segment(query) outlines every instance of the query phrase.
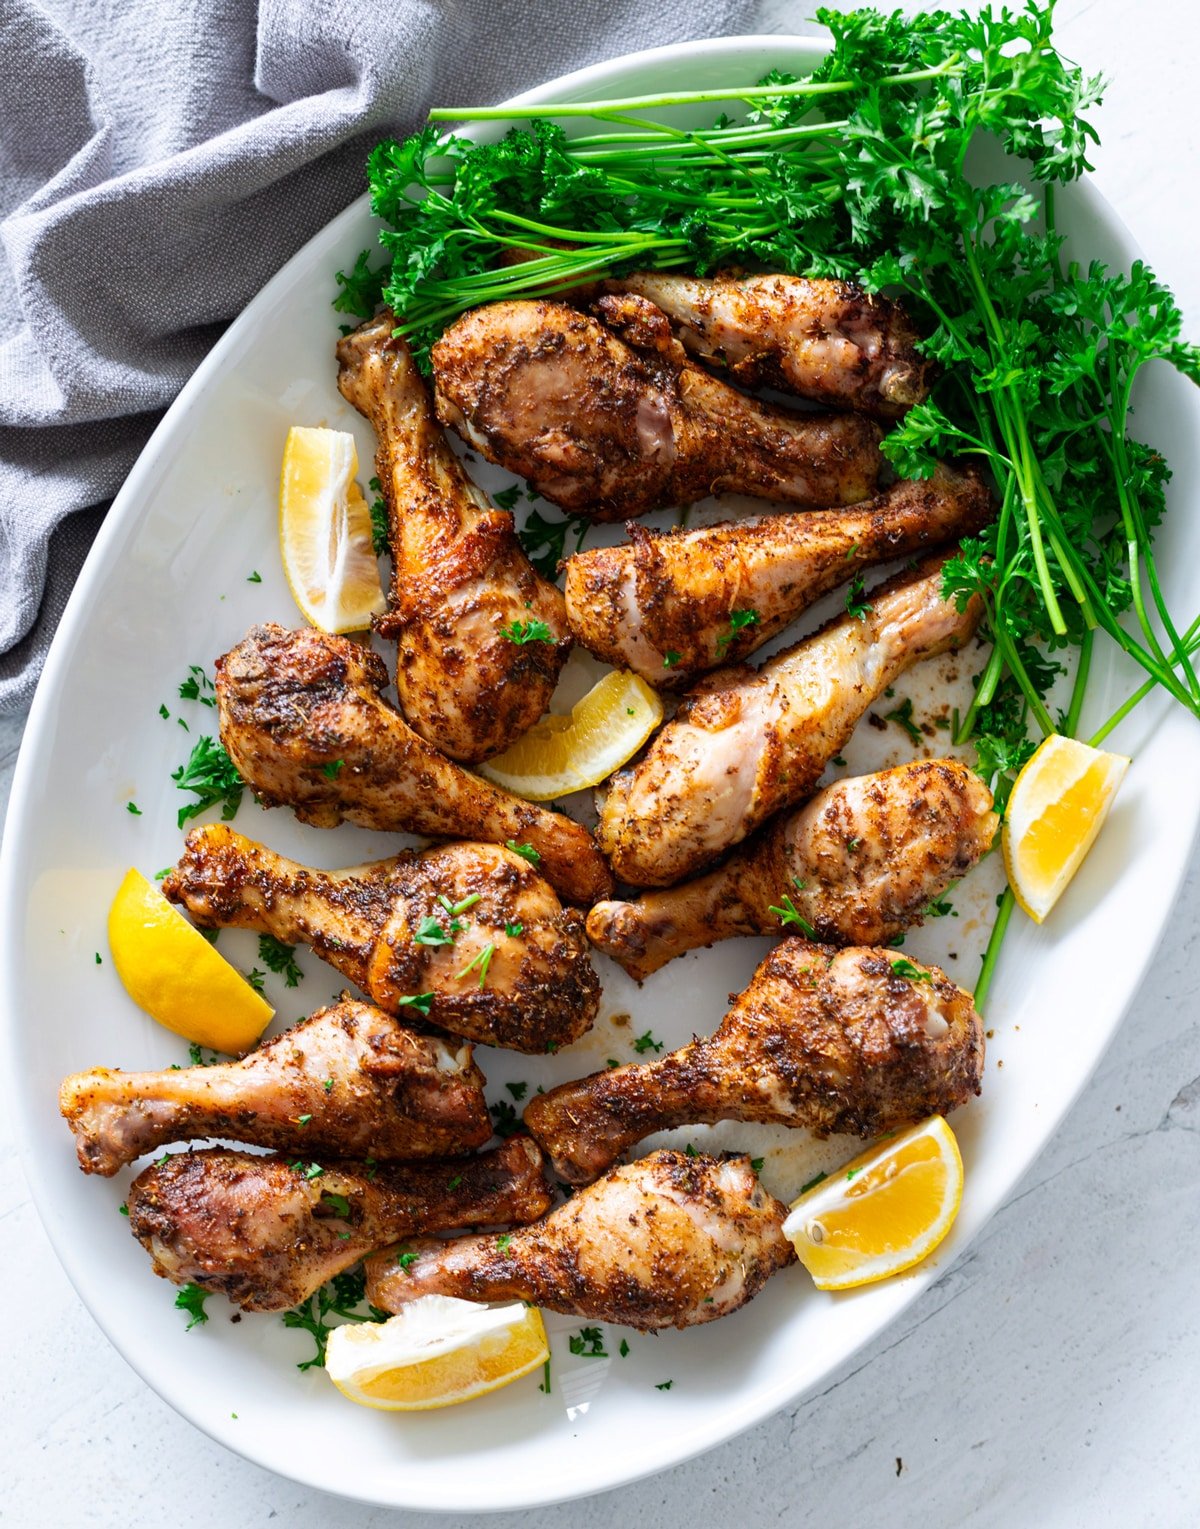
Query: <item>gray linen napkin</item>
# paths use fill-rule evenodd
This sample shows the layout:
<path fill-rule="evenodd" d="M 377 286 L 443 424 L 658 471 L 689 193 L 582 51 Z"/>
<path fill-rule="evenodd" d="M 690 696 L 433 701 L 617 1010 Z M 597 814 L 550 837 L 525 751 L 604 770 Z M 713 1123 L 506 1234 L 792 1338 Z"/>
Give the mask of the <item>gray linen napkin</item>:
<path fill-rule="evenodd" d="M 290 255 L 363 189 L 365 151 L 379 135 L 413 128 L 432 103 L 497 101 L 553 75 L 636 48 L 737 31 L 754 9 L 752 0 L 361 0 L 51 0 L 0 0 L 0 455 L 0 713 L 28 703 L 53 631 L 103 512 L 164 409 L 225 326 Z"/>

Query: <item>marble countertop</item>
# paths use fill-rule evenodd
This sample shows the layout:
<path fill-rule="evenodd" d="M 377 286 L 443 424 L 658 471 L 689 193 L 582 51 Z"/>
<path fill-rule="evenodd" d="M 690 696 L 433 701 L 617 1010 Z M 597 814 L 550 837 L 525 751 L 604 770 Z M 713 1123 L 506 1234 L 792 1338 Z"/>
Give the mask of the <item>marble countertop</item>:
<path fill-rule="evenodd" d="M 661 1528 L 758 1520 L 794 1526 L 892 1525 L 1191 1526 L 1197 1522 L 1196 1462 L 1200 1449 L 1195 1377 L 1200 1368 L 1200 1012 L 1200 861 L 1178 899 L 1147 983 L 1088 1089 L 1024 1182 L 972 1248 L 888 1331 L 815 1396 L 702 1458 L 610 1495 L 491 1522 L 540 1529 L 653 1521 Z M 0 1265 L 5 1271 L 6 1321 L 0 1341 L 0 1414 L 7 1464 L 0 1519 L 24 1526 L 256 1526 L 277 1518 L 297 1529 L 373 1529 L 401 1517 L 298 1488 L 224 1451 L 173 1413 L 116 1354 L 77 1299 L 49 1248 L 30 1200 L 5 1115 L 0 1115 Z M 1173 0 L 1060 0 L 1058 26 L 1063 51 L 1114 79 L 1103 110 L 1095 182 L 1137 235 L 1148 260 L 1176 290 L 1195 335 L 1200 333 L 1200 227 L 1194 187 L 1198 122 L 1194 60 L 1200 40 L 1200 13 Z M 23 719 L 0 719 L 0 808 L 6 799 Z M 759 30 L 797 31 L 808 6 L 762 0 Z M 432 1515 L 406 1515 L 412 1527 L 446 1522 Z"/>

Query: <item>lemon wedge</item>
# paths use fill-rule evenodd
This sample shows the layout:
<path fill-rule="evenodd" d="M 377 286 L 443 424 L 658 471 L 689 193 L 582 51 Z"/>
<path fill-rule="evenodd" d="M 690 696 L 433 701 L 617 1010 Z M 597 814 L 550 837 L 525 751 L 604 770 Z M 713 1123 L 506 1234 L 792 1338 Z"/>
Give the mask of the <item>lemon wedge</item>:
<path fill-rule="evenodd" d="M 541 1312 L 520 1302 L 493 1308 L 449 1297 L 431 1295 L 417 1299 L 383 1324 L 351 1324 L 338 1327 L 329 1335 L 325 1366 L 334 1385 L 353 1402 L 383 1410 L 420 1411 L 455 1405 L 501 1388 L 546 1363 L 550 1354 Z"/>
<path fill-rule="evenodd" d="M 355 440 L 348 432 L 296 426 L 289 431 L 283 458 L 280 494 L 280 539 L 284 572 L 295 601 L 310 624 L 328 632 L 343 633 L 365 629 L 386 604 L 373 547 L 370 512 L 356 479 L 358 464 Z"/>
<path fill-rule="evenodd" d="M 250 1049 L 261 1036 L 274 1012 L 271 1006 L 138 870 L 128 870 L 111 904 L 108 920 L 109 944 L 115 968 L 132 1000 L 162 1025 L 188 1040 L 223 1053 L 240 1054 Z"/>
<path fill-rule="evenodd" d="M 479 772 L 501 787 L 530 801 L 546 801 L 602 782 L 634 754 L 664 718 L 660 697 L 643 679 L 627 671 L 614 671 L 604 676 L 573 708 L 569 716 L 550 715 L 542 718 L 509 749 L 478 766 Z"/>
<path fill-rule="evenodd" d="M 1099 833 L 1130 763 L 1129 759 L 1053 733 L 1046 738 L 1020 772 L 1009 798 L 1001 840 L 1008 877 L 1018 905 L 1036 922 L 1041 924 L 1073 877 Z"/>
<path fill-rule="evenodd" d="M 931 1253 L 945 1237 L 959 1212 L 963 1183 L 962 1162 L 954 1135 L 942 1116 L 935 1116 L 865 1152 L 795 1200 L 783 1228 L 819 1289 L 840 1290 L 881 1280 L 915 1265 Z"/>

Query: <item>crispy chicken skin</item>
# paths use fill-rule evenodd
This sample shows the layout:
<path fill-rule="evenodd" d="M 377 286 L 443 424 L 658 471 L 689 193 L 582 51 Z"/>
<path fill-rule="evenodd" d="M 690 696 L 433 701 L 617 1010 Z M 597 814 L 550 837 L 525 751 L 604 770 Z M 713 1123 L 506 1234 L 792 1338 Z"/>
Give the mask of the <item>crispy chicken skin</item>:
<path fill-rule="evenodd" d="M 348 999 L 319 1011 L 237 1062 L 142 1073 L 100 1068 L 67 1077 L 60 1088 L 60 1110 L 74 1134 L 80 1165 L 85 1172 L 111 1176 L 121 1167 L 163 1144 L 197 1138 L 224 1137 L 279 1150 L 372 1156 L 380 1160 L 409 1159 L 462 1153 L 481 1145 L 492 1134 L 479 1071 L 469 1048 L 412 1032 L 377 1008 Z"/>
<path fill-rule="evenodd" d="M 667 272 L 642 272 L 606 284 L 608 290 L 632 293 L 651 301 L 668 316 L 688 353 L 706 362 L 723 364 L 734 379 L 748 386 L 766 385 L 838 408 L 849 408 L 892 419 L 926 397 L 926 362 L 915 347 L 917 333 L 903 307 L 881 296 L 870 296 L 854 283 L 780 275 L 695 277 Z"/>
<path fill-rule="evenodd" d="M 518 1229 L 501 1243 L 495 1236 L 477 1236 L 442 1242 L 410 1242 L 404 1250 L 418 1255 L 403 1266 L 392 1251 L 368 1259 L 367 1299 L 382 1310 L 397 1311 L 407 1302 L 432 1293 L 485 1302 L 523 1298 L 541 1308 L 646 1330 L 687 1327 L 723 1317 L 752 1299 L 774 1271 L 794 1261 L 794 1248 L 781 1232 L 787 1209 L 761 1187 L 746 1156 L 724 1158 L 665 1150 L 614 1171 L 536 1224 Z"/>
<path fill-rule="evenodd" d="M 861 570 L 896 557 L 920 553 L 978 531 L 992 517 L 988 491 L 977 475 L 940 465 L 930 480 L 900 482 L 857 507 L 769 516 L 686 531 L 654 533 L 630 524 L 631 543 L 579 552 L 566 562 L 567 615 L 576 640 L 606 662 L 633 670 L 659 689 L 677 689 L 717 665 L 740 661 L 775 636 L 821 596 L 858 576 Z M 734 628 L 733 613 L 753 612 L 758 620 Z"/>
<path fill-rule="evenodd" d="M 341 871 L 315 871 L 278 855 L 221 823 L 191 830 L 180 862 L 162 884 L 165 896 L 182 905 L 201 927 L 240 926 L 271 935 L 288 944 L 306 943 L 389 1013 L 413 1014 L 403 997 L 432 993 L 427 1019 L 453 1034 L 497 1046 L 537 1053 L 569 1044 L 590 1026 L 599 1005 L 600 983 L 590 962 L 581 913 L 563 908 L 553 890 L 522 856 L 492 844 L 452 843 Z"/>
<path fill-rule="evenodd" d="M 598 903 L 588 915 L 587 930 L 591 942 L 639 981 L 688 950 L 731 937 L 784 932 L 779 912 L 787 900 L 819 941 L 834 944 L 885 945 L 903 930 L 921 923 L 927 906 L 975 864 L 992 844 L 997 824 L 991 793 L 975 773 L 956 760 L 918 761 L 832 784 L 795 812 L 779 816 L 708 876 L 629 901 Z"/>
<path fill-rule="evenodd" d="M 518 540 L 512 515 L 492 507 L 468 479 L 437 425 L 426 386 L 402 337 L 394 336 L 395 316 L 385 310 L 338 343 L 339 387 L 346 399 L 372 422 L 379 441 L 375 465 L 388 510 L 392 576 L 389 611 L 375 623 L 378 631 L 398 641 L 397 689 L 402 709 L 413 730 L 449 757 L 471 764 L 506 749 L 544 713 L 571 645 L 561 592 L 534 571 Z M 503 631 L 535 621 L 546 624 L 549 639 L 515 643 Z"/>
<path fill-rule="evenodd" d="M 433 349 L 437 414 L 489 459 L 528 479 L 545 498 L 601 521 L 625 519 L 666 504 L 687 503 L 724 490 L 815 506 L 856 502 L 874 492 L 881 463 L 878 427 L 860 416 L 798 414 L 753 400 L 690 365 L 662 313 L 640 297 L 608 295 L 597 303 L 605 324 L 563 303 L 544 301 L 500 302 L 468 312 L 448 329 Z"/>
<path fill-rule="evenodd" d="M 525 1109 L 525 1125 L 551 1157 L 556 1174 L 571 1183 L 588 1183 L 644 1137 L 665 1128 L 732 1119 L 804 1127 L 819 1135 L 848 1132 L 868 1138 L 952 1110 L 979 1092 L 984 1056 L 983 1026 L 969 995 L 935 967 L 920 967 L 918 980 L 896 973 L 897 954 L 887 949 L 856 947 L 840 950 L 791 937 L 771 951 L 711 1038 L 698 1040 L 649 1064 L 626 1065 L 536 1095 Z"/>
<path fill-rule="evenodd" d="M 552 1199 L 543 1174 L 541 1152 L 523 1135 L 481 1156 L 450 1162 L 373 1166 L 341 1161 L 315 1163 L 216 1148 L 174 1154 L 144 1170 L 132 1184 L 127 1201 L 131 1231 L 153 1257 L 155 1273 L 179 1284 L 192 1283 L 224 1295 L 248 1311 L 272 1311 L 293 1307 L 369 1252 L 410 1234 L 534 1220 L 548 1209 Z"/>
<path fill-rule="evenodd" d="M 918 660 L 961 646 L 972 636 L 982 611 L 976 596 L 963 611 L 941 596 L 943 554 L 936 554 L 869 593 L 870 609 L 861 619 L 844 614 L 756 670 L 742 666 L 715 671 L 687 693 L 674 719 L 662 727 L 639 762 L 611 777 L 596 836 L 618 876 L 637 886 L 667 886 L 693 874 L 744 839 L 773 813 L 803 800 L 813 791 L 828 761 L 843 748 L 860 717 L 896 677 Z"/>
<path fill-rule="evenodd" d="M 488 783 L 449 760 L 414 732 L 380 694 L 388 680 L 381 658 L 356 642 L 309 628 L 292 631 L 272 623 L 253 627 L 242 642 L 215 663 L 221 740 L 242 777 L 266 806 L 289 805 L 303 822 L 330 828 L 344 819 L 373 829 L 528 845 L 539 855 L 538 869 L 567 901 L 588 905 L 611 892 L 611 873 L 587 830 L 565 816 L 532 805 Z"/>

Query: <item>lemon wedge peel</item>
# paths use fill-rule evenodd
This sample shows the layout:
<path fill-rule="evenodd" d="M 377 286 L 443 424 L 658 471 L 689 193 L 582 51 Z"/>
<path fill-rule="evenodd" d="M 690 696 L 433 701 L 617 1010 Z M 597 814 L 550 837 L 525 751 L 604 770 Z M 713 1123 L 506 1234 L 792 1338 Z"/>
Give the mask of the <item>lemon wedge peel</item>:
<path fill-rule="evenodd" d="M 1018 905 L 1035 923 L 1043 922 L 1078 870 L 1102 828 L 1131 760 L 1055 733 L 1047 736 L 1019 773 L 1008 801 L 1002 835 L 1002 847 L 1009 883 Z"/>
<path fill-rule="evenodd" d="M 386 603 L 373 546 L 370 510 L 356 480 L 358 461 L 355 441 L 351 433 L 316 427 L 293 426 L 288 435 L 281 469 L 279 532 L 283 570 L 296 605 L 312 625 L 329 632 L 350 633 L 370 627 L 371 618 L 385 610 Z"/>
<path fill-rule="evenodd" d="M 794 1201 L 783 1228 L 819 1290 L 838 1291 L 880 1281 L 907 1270 L 928 1257 L 945 1238 L 957 1217 L 963 1191 L 963 1163 L 952 1131 L 942 1116 L 933 1116 L 909 1130 L 872 1147 Z"/>
<path fill-rule="evenodd" d="M 549 1347 L 541 1312 L 520 1302 L 492 1308 L 450 1297 L 425 1296 L 404 1307 L 400 1313 L 382 1324 L 350 1324 L 335 1328 L 328 1338 L 325 1368 L 334 1385 L 349 1399 L 361 1405 L 388 1411 L 428 1411 L 459 1404 L 494 1391 L 543 1366 L 549 1358 Z"/>
<path fill-rule="evenodd" d="M 661 698 L 642 678 L 627 671 L 610 671 L 575 704 L 569 716 L 546 715 L 505 752 L 478 766 L 479 772 L 499 786 L 529 801 L 549 801 L 601 783 L 638 751 L 664 718 Z"/>
<path fill-rule="evenodd" d="M 133 1001 L 160 1024 L 189 1041 L 225 1054 L 240 1054 L 252 1048 L 273 1017 L 273 1007 L 136 868 L 128 870 L 109 908 L 108 937 L 114 968 Z"/>

